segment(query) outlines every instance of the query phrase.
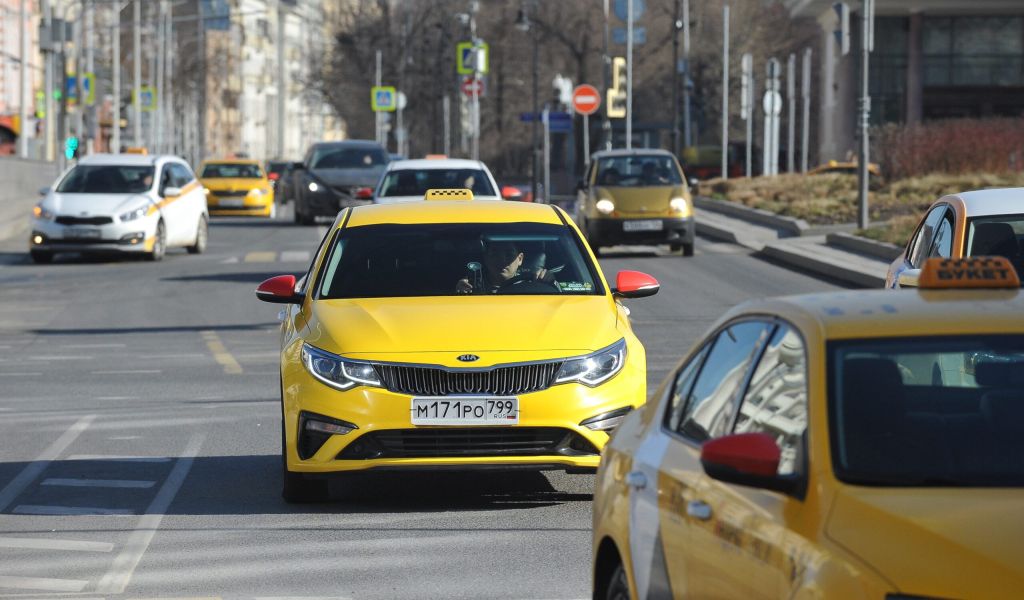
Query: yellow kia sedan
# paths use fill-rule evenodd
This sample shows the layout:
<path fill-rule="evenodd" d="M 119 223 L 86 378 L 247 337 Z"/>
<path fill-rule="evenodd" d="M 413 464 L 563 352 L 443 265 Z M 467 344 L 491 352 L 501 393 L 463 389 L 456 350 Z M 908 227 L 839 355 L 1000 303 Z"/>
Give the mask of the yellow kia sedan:
<path fill-rule="evenodd" d="M 273 187 L 258 161 L 245 159 L 228 159 L 202 162 L 199 170 L 201 183 L 206 189 L 208 207 L 211 214 L 244 216 L 249 215 L 261 216 L 273 218 L 277 215 Z"/>
<path fill-rule="evenodd" d="M 608 445 L 597 477 L 593 511 L 593 598 L 897 599 L 1016 599 L 1024 589 L 1024 307 L 1021 285 L 1009 261 L 999 258 L 934 261 L 925 264 L 918 291 L 850 291 L 755 301 L 731 309 L 693 349 L 643 408 L 625 417 Z"/>
<path fill-rule="evenodd" d="M 556 469 L 594 472 L 610 432 L 625 415 L 645 401 L 646 352 L 632 331 L 622 299 L 650 296 L 660 289 L 654 278 L 634 271 L 619 272 L 614 286 L 606 281 L 588 247 L 565 212 L 550 205 L 442 198 L 472 198 L 470 192 L 438 193 L 430 191 L 425 202 L 350 207 L 343 209 L 324 239 L 308 273 L 299 280 L 287 274 L 265 281 L 256 291 L 260 300 L 288 304 L 282 328 L 280 365 L 283 425 L 284 498 L 295 503 L 323 497 L 325 475 L 374 469 L 499 468 Z"/>
<path fill-rule="evenodd" d="M 591 247 L 598 252 L 601 247 L 621 244 L 668 245 L 672 251 L 681 251 L 683 256 L 693 256 L 695 239 L 695 226 L 693 202 L 682 171 L 675 157 L 670 152 L 654 149 L 601 151 L 592 155 L 590 166 L 577 190 L 576 213 L 580 229 L 584 232 Z"/>

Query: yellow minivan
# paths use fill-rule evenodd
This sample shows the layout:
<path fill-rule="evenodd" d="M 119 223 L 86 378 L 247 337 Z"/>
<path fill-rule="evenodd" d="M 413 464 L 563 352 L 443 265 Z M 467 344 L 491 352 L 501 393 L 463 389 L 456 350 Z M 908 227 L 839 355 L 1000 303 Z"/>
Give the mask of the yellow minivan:
<path fill-rule="evenodd" d="M 674 251 L 681 251 L 683 256 L 693 256 L 695 229 L 693 202 L 680 165 L 670 152 L 654 149 L 634 149 L 604 151 L 593 154 L 590 165 L 578 188 L 576 211 L 578 223 L 595 253 L 603 246 L 611 246 L 620 244 L 667 245 Z"/>

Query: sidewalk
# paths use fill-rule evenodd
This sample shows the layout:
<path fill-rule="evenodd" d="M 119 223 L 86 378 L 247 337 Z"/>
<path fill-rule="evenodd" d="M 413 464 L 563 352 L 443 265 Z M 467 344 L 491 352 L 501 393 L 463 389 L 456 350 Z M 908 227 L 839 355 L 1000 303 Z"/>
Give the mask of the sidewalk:
<path fill-rule="evenodd" d="M 883 288 L 889 262 L 902 251 L 898 247 L 860 238 L 837 231 L 825 234 L 795 227 L 790 219 L 781 218 L 776 222 L 759 211 L 755 215 L 751 209 L 735 205 L 718 207 L 716 202 L 701 200 L 697 207 L 697 232 L 702 235 L 744 246 L 772 260 L 794 268 L 823 275 L 857 287 Z M 836 230 L 849 229 L 837 226 Z M 752 211 L 749 216 L 744 211 Z"/>

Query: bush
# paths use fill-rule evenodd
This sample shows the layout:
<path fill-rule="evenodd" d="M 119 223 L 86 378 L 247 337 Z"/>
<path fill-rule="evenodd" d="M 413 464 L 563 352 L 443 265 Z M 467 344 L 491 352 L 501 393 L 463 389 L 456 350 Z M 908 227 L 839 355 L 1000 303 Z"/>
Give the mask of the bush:
<path fill-rule="evenodd" d="M 873 157 L 879 162 L 886 180 L 902 179 L 936 173 L 954 174 L 981 173 L 1001 174 L 1024 171 L 1024 119 L 994 118 L 990 119 L 958 119 L 934 121 L 918 125 L 886 125 L 873 132 Z"/>

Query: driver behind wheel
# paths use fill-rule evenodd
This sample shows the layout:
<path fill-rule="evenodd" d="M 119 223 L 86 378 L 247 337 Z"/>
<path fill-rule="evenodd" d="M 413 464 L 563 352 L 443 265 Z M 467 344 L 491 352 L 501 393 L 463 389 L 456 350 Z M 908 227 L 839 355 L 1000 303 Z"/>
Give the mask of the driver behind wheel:
<path fill-rule="evenodd" d="M 483 253 L 483 264 L 470 263 L 468 276 L 459 280 L 456 285 L 456 292 L 460 294 L 485 293 L 496 293 L 503 288 L 529 281 L 536 281 L 553 284 L 554 276 L 542 267 L 532 271 L 521 270 L 525 255 L 513 241 L 491 241 L 485 245 Z"/>

